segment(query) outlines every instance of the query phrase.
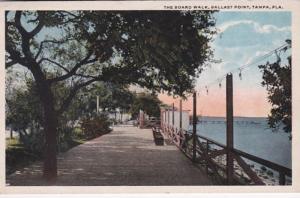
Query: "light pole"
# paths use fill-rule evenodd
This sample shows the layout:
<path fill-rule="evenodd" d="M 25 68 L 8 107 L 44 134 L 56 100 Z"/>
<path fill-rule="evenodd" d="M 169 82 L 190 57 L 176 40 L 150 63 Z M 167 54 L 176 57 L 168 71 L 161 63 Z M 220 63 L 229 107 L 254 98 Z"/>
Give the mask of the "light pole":
<path fill-rule="evenodd" d="M 96 100 L 97 104 L 97 105 L 96 109 L 98 115 L 99 113 L 99 96 L 97 96 L 97 102 Z"/>

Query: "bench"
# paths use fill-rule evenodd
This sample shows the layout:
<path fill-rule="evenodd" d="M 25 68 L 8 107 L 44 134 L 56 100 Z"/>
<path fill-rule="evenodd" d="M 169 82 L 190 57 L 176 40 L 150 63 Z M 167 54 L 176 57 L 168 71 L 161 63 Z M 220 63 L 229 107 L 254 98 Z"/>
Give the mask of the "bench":
<path fill-rule="evenodd" d="M 153 127 L 152 129 L 154 141 L 155 143 L 155 145 L 159 145 L 160 146 L 164 145 L 164 139 L 160 131 L 160 128 L 158 127 Z"/>

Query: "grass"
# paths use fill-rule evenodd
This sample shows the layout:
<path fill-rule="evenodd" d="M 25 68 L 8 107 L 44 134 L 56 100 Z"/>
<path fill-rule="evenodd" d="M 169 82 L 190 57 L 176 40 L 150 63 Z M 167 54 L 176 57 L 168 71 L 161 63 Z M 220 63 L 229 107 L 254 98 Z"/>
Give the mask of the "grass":
<path fill-rule="evenodd" d="M 20 142 L 18 138 L 6 138 L 6 175 L 12 174 L 16 171 L 28 166 L 34 162 L 38 160 L 42 160 L 43 158 L 42 153 L 37 153 L 27 149 Z M 60 144 L 59 148 L 59 152 L 65 152 L 69 150 L 74 147 L 84 143 L 89 140 L 93 139 L 97 137 L 90 137 L 89 138 L 85 137 L 84 136 L 81 129 L 79 128 L 75 128 L 74 131 L 72 138 L 62 144 Z M 102 135 L 96 136 L 98 137 L 107 133 L 100 134 Z"/>
<path fill-rule="evenodd" d="M 19 169 L 29 165 L 33 162 L 39 159 L 41 159 L 41 155 L 34 154 L 31 152 L 25 149 L 23 145 L 20 143 L 18 138 L 12 138 L 14 139 L 7 138 L 6 141 L 6 174 L 10 174 L 14 172 Z"/>

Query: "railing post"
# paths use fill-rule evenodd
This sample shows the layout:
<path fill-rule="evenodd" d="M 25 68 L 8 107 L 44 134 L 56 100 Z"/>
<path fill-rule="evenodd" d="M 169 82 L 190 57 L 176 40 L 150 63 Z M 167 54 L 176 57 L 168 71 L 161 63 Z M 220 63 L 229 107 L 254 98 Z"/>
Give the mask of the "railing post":
<path fill-rule="evenodd" d="M 197 119 L 196 104 L 197 106 L 196 101 L 196 92 L 194 92 L 193 95 L 193 154 L 192 159 L 194 163 L 196 160 L 196 137 L 197 139 L 196 133 Z"/>
<path fill-rule="evenodd" d="M 167 133 L 169 136 L 169 106 L 166 112 L 167 114 Z"/>
<path fill-rule="evenodd" d="M 279 172 L 279 185 L 285 185 L 285 174 L 281 172 Z"/>
<path fill-rule="evenodd" d="M 175 118 L 174 113 L 175 107 L 173 102 L 172 107 L 172 129 L 173 127 L 172 134 L 172 139 L 174 139 L 175 128 L 174 125 L 174 116 Z"/>
<path fill-rule="evenodd" d="M 209 143 L 207 139 L 206 142 L 206 149 L 205 153 L 206 151 L 206 155 L 208 158 L 209 147 Z M 206 172 L 208 175 L 208 160 L 209 160 L 207 157 L 206 162 Z"/>
<path fill-rule="evenodd" d="M 163 129 L 163 111 L 164 110 L 160 109 L 160 128 Z"/>
<path fill-rule="evenodd" d="M 180 112 L 179 119 L 179 127 L 181 131 L 182 129 L 182 101 L 180 98 L 180 105 L 179 106 L 180 110 L 179 114 Z"/>
<path fill-rule="evenodd" d="M 174 115 L 175 107 L 173 102 L 172 107 L 172 124 L 174 128 L 174 118 L 175 116 Z"/>
<path fill-rule="evenodd" d="M 166 127 L 167 119 L 166 115 L 167 115 L 166 113 L 166 109 L 165 108 L 164 115 L 164 133 L 166 133 Z"/>
<path fill-rule="evenodd" d="M 169 107 L 167 110 L 167 122 L 168 128 L 170 124 L 169 111 Z"/>
<path fill-rule="evenodd" d="M 226 115 L 227 127 L 226 132 L 227 150 L 227 154 L 226 158 L 227 165 L 226 163 L 227 171 L 227 184 L 231 185 L 233 183 L 234 165 L 232 152 L 233 146 L 233 85 L 232 74 L 227 74 L 226 79 Z"/>

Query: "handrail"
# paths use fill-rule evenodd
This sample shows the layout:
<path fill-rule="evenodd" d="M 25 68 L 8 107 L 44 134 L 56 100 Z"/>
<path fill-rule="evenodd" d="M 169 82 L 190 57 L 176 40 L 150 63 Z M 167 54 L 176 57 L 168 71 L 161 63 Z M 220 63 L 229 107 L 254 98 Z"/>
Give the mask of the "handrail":
<path fill-rule="evenodd" d="M 253 155 L 240 150 L 234 148 L 232 151 L 237 154 L 245 158 L 249 159 L 253 161 L 269 167 L 274 170 L 279 171 L 277 172 L 282 172 L 288 176 L 291 177 L 291 169 L 288 168 L 270 161 Z M 201 135 L 196 135 L 202 139 L 209 141 L 209 142 L 219 146 L 223 148 L 227 148 L 226 145 L 223 144 L 209 138 Z M 187 132 L 190 134 L 191 134 L 190 132 L 186 131 Z"/>
<path fill-rule="evenodd" d="M 245 158 L 261 164 L 269 167 L 270 168 L 279 172 L 282 172 L 288 176 L 291 177 L 292 173 L 291 169 L 290 169 L 286 167 L 275 163 L 271 161 L 267 160 L 264 159 L 253 155 L 240 150 L 234 148 L 232 151 L 236 154 L 237 154 Z M 209 138 L 205 137 L 201 135 L 196 135 L 199 137 L 223 148 L 226 148 L 226 145 L 223 144 L 215 141 Z"/>
<path fill-rule="evenodd" d="M 270 168 L 279 172 L 281 172 L 290 177 L 291 177 L 292 173 L 291 169 L 288 168 L 275 163 L 264 159 L 247 153 L 239 150 L 237 149 L 233 149 L 233 152 L 247 159 L 249 159 L 253 161 L 266 166 Z"/>
<path fill-rule="evenodd" d="M 235 154 L 239 156 L 247 159 L 265 166 L 269 168 L 278 172 L 279 172 L 280 178 L 283 174 L 284 175 L 291 177 L 292 175 L 292 171 L 291 169 L 286 167 L 264 159 L 253 155 L 237 149 L 233 148 L 231 151 Z M 228 149 L 227 146 L 214 140 L 204 136 L 200 135 L 197 134 L 196 136 L 201 139 L 206 140 L 208 143 L 216 145 L 224 149 Z M 185 134 L 187 134 L 191 135 L 193 134 L 189 131 L 185 130 L 180 130 Z M 175 128 L 171 125 L 167 127 L 169 127 L 173 129 Z"/>

